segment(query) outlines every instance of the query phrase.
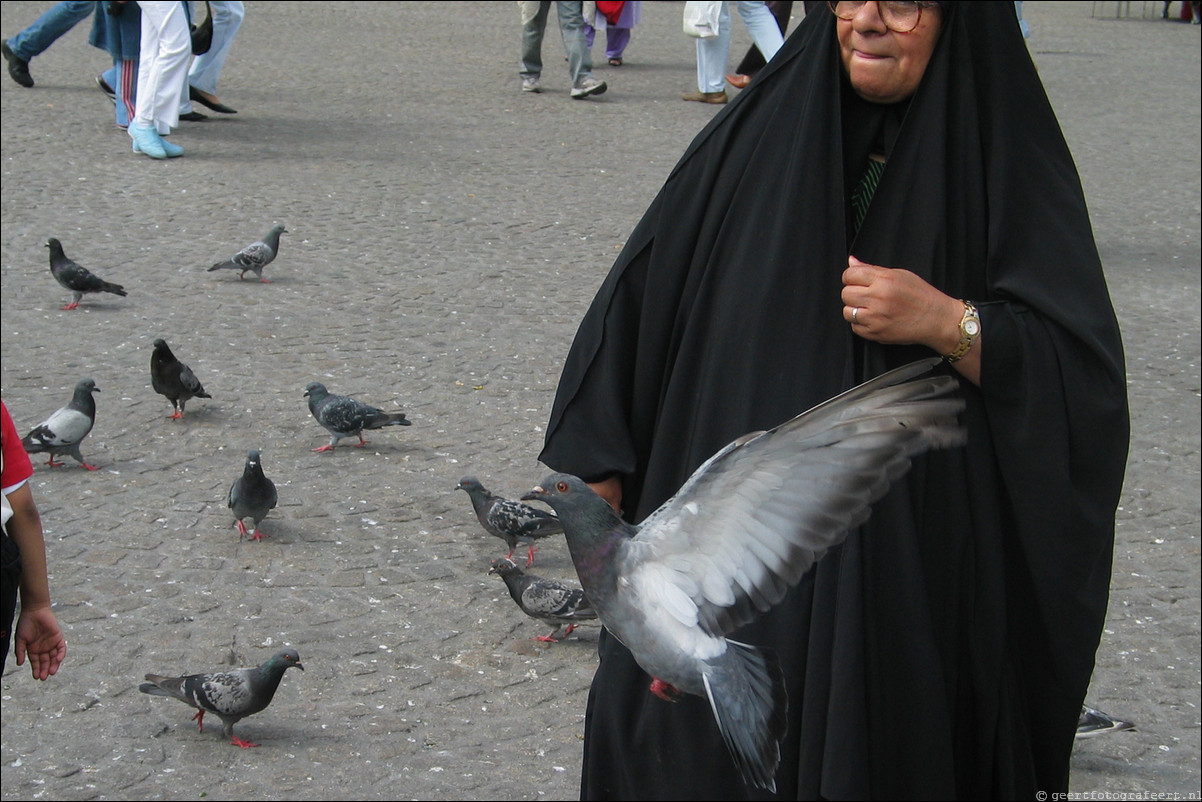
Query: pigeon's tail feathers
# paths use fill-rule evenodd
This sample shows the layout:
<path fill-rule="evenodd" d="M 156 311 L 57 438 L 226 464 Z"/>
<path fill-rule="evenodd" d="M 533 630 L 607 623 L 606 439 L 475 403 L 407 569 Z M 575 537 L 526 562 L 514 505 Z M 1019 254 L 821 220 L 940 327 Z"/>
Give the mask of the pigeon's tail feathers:
<path fill-rule="evenodd" d="M 720 657 L 707 662 L 708 671 L 703 673 L 705 691 L 720 732 L 745 783 L 772 792 L 776 790 L 775 776 L 780 760 L 780 743 L 786 731 L 787 699 L 783 673 L 776 652 L 728 640 L 726 652 Z"/>
<path fill-rule="evenodd" d="M 126 297 L 128 294 L 121 285 L 105 281 L 101 281 L 99 288 L 102 291 Z"/>
<path fill-rule="evenodd" d="M 40 453 L 49 447 L 48 439 L 52 439 L 53 435 L 49 433 L 44 425 L 39 425 L 22 439 L 22 444 L 25 450 L 29 453 Z"/>
<path fill-rule="evenodd" d="M 376 415 L 369 425 L 364 428 L 376 429 L 392 425 L 401 425 L 405 426 L 412 425 L 403 412 L 389 413 L 381 413 Z"/>
<path fill-rule="evenodd" d="M 221 269 L 237 268 L 240 267 L 231 260 L 226 260 L 216 263 L 208 268 L 206 272 L 212 272 Z"/>
<path fill-rule="evenodd" d="M 195 705 L 194 701 L 188 698 L 184 683 L 188 677 L 169 677 L 151 674 L 147 674 L 144 678 L 148 681 L 139 685 L 139 691 L 147 694 L 174 698 Z"/>

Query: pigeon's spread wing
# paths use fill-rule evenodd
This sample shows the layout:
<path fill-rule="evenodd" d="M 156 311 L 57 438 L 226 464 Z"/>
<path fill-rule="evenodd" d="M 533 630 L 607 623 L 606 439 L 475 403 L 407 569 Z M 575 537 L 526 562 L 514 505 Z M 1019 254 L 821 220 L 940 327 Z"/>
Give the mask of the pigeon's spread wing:
<path fill-rule="evenodd" d="M 909 469 L 912 456 L 928 449 L 962 444 L 965 436 L 955 419 L 965 402 L 946 395 L 959 385 L 950 375 L 908 380 L 927 372 L 939 360 L 929 360 L 902 367 L 826 402 L 768 432 L 750 434 L 730 444 L 700 467 L 673 497 L 644 521 L 636 538 L 625 545 L 624 570 L 684 624 L 696 622 L 710 635 L 727 634 L 778 602 L 817 560 L 869 517 L 871 506 Z"/>

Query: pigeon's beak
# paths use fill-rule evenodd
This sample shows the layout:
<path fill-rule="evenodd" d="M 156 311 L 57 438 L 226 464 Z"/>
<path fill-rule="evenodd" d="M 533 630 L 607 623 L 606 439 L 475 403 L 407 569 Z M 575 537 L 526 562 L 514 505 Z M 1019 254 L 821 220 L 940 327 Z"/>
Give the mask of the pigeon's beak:
<path fill-rule="evenodd" d="M 302 663 L 298 661 L 294 664 L 295 666 L 303 671 L 304 667 Z"/>
<path fill-rule="evenodd" d="M 536 486 L 520 497 L 522 501 L 531 500 L 541 500 L 546 493 L 546 491 L 540 486 Z"/>

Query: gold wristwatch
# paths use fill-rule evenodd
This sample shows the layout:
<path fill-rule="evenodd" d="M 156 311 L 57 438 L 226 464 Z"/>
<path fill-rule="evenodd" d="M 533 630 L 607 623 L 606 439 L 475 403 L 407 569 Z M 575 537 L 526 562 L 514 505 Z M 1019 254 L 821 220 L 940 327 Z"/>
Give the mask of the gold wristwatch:
<path fill-rule="evenodd" d="M 960 342 L 954 350 L 945 356 L 946 362 L 953 363 L 965 356 L 979 338 L 981 331 L 981 324 L 978 309 L 969 301 L 963 300 L 965 310 L 959 325 L 961 336 Z"/>

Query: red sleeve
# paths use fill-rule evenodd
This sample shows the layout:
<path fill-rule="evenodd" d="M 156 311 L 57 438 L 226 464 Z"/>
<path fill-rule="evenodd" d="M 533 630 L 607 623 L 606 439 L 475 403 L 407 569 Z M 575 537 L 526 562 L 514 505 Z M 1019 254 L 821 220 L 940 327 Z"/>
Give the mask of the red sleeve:
<path fill-rule="evenodd" d="M 29 457 L 21 443 L 21 439 L 7 409 L 6 405 L 0 399 L 0 439 L 3 451 L 3 470 L 0 474 L 0 487 L 9 488 L 29 478 L 34 471 Z"/>

